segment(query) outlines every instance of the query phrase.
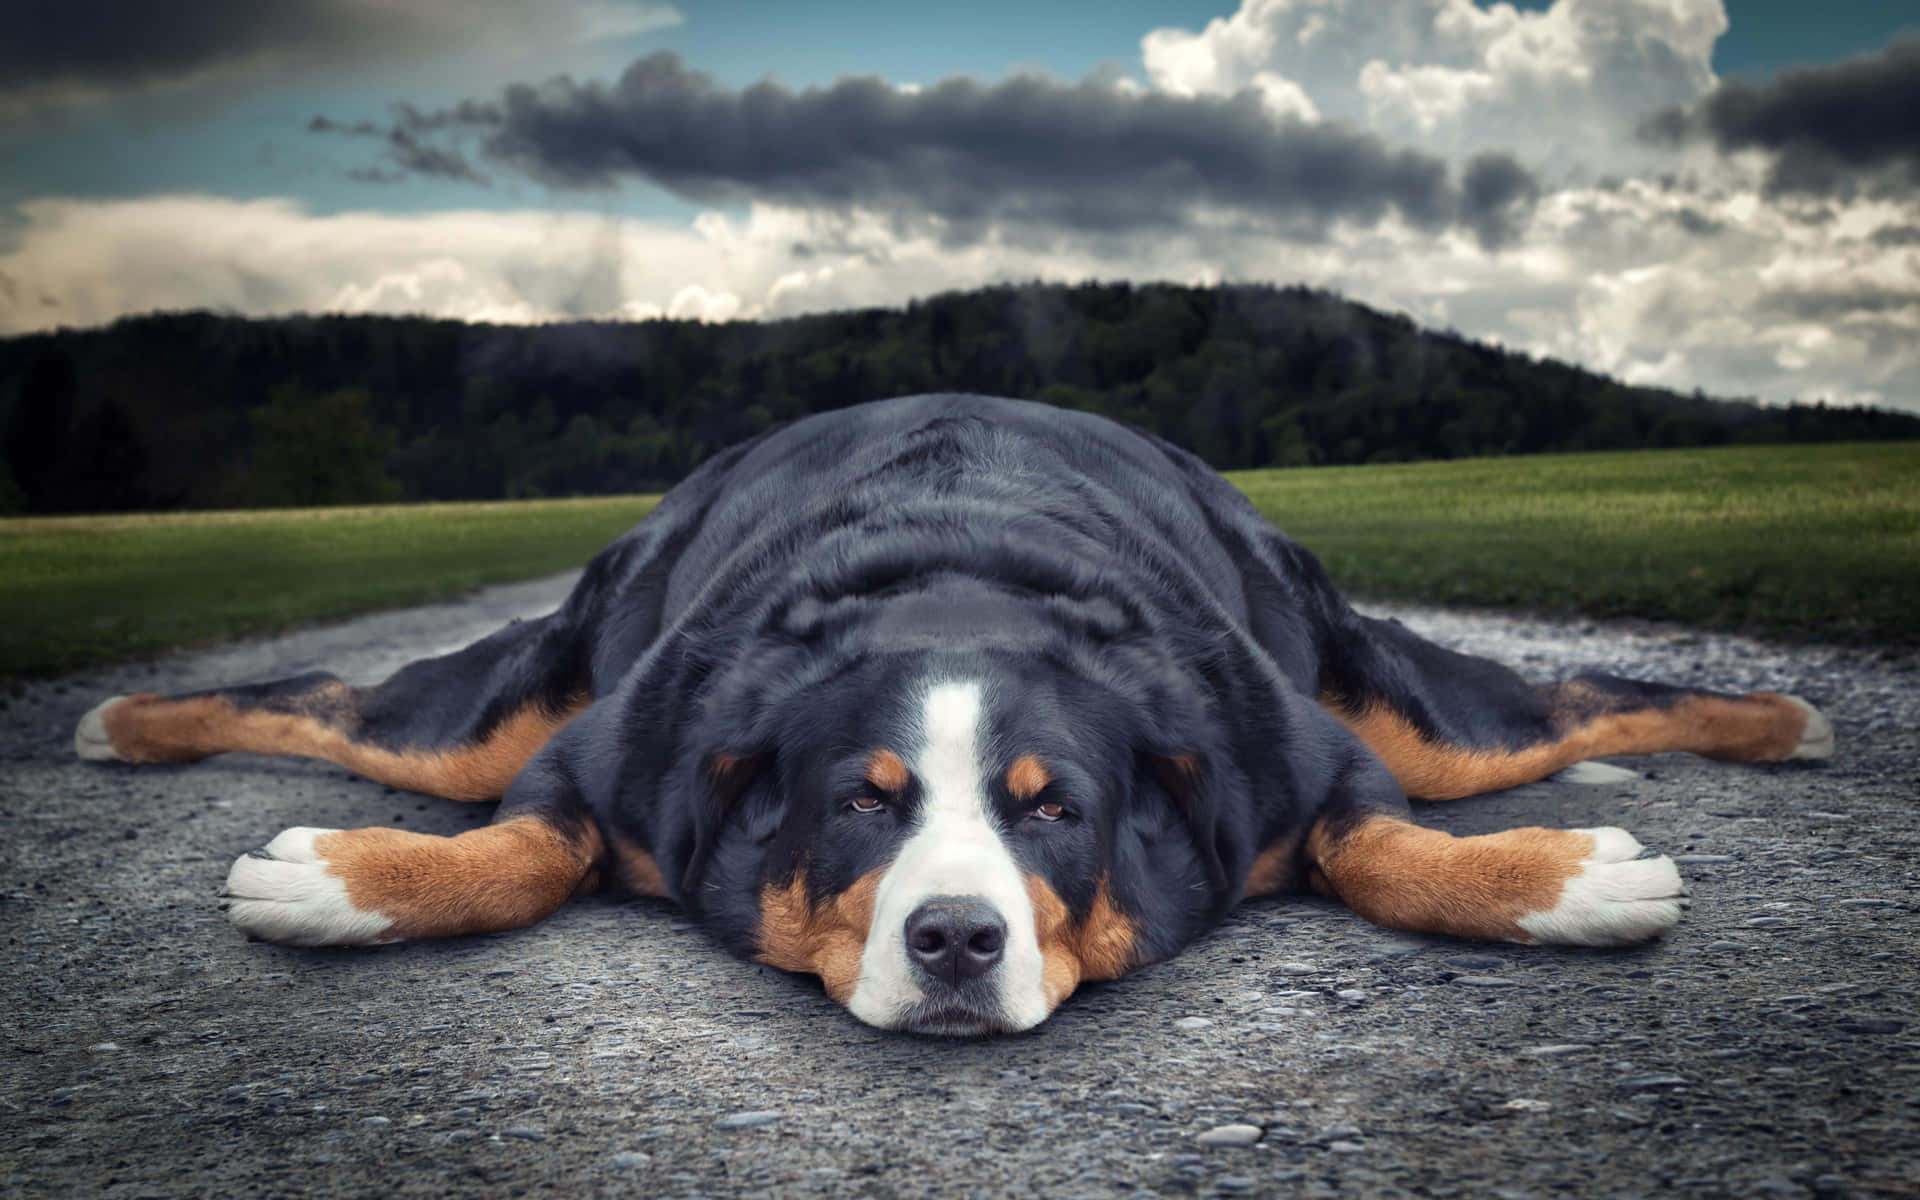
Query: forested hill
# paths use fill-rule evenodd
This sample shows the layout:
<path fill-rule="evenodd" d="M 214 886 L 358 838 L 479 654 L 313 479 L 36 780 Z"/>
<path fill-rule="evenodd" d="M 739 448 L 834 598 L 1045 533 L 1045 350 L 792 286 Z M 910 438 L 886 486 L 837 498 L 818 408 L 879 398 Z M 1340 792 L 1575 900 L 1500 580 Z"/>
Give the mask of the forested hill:
<path fill-rule="evenodd" d="M 1152 429 L 1225 468 L 1764 441 L 1920 437 L 1920 419 L 1890 412 L 1802 406 L 1779 409 L 1627 386 L 1583 370 L 1416 328 L 1411 321 L 1303 288 L 1030 284 L 945 295 L 897 309 L 871 309 L 764 323 L 644 322 L 501 327 L 422 318 L 308 317 L 256 320 L 192 312 L 125 319 L 107 328 L 0 340 L 0 511 L 57 512 L 611 493 L 663 488 L 724 444 L 805 414 L 898 394 L 951 389 L 1027 397 L 1112 415 Z"/>

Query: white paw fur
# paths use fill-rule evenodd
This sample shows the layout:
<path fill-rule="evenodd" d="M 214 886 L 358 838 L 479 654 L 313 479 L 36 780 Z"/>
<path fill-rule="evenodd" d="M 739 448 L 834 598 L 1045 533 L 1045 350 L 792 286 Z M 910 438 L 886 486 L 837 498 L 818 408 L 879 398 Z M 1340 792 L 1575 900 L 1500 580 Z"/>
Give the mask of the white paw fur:
<path fill-rule="evenodd" d="M 1835 750 L 1834 731 L 1830 720 L 1816 708 L 1799 696 L 1787 695 L 1784 698 L 1804 710 L 1807 715 L 1807 724 L 1797 747 L 1787 756 L 1787 760 L 1816 760 L 1830 758 Z"/>
<path fill-rule="evenodd" d="M 127 697 L 114 696 L 97 705 L 83 716 L 76 727 L 73 744 L 77 756 L 83 760 L 96 761 L 128 761 L 115 750 L 106 729 L 104 718 L 106 710 Z"/>
<path fill-rule="evenodd" d="M 335 830 L 298 827 L 283 831 L 265 846 L 235 860 L 222 895 L 230 923 L 251 937 L 294 946 L 363 945 L 376 943 L 393 922 L 381 914 L 356 908 L 348 899 L 342 880 L 326 871 L 328 864 L 314 849 L 315 838 Z"/>
<path fill-rule="evenodd" d="M 1626 768 L 1591 760 L 1571 764 L 1551 777 L 1555 782 L 1593 786 L 1613 784 L 1641 778 L 1640 773 Z"/>
<path fill-rule="evenodd" d="M 1595 946 L 1620 946 L 1643 942 L 1664 933 L 1678 921 L 1684 904 L 1684 889 L 1675 864 L 1665 856 L 1641 859 L 1642 845 L 1622 828 L 1605 827 L 1572 831 L 1592 836 L 1596 846 L 1583 864 L 1580 873 L 1567 880 L 1555 907 L 1520 917 L 1517 922 L 1535 942 Z"/>

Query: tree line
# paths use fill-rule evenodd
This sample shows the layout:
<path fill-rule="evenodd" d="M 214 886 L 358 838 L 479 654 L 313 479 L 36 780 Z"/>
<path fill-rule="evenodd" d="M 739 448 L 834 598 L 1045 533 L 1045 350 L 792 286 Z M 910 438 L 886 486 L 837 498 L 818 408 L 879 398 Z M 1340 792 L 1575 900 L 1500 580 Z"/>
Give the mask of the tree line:
<path fill-rule="evenodd" d="M 718 448 L 783 422 L 872 399 L 926 391 L 968 391 L 1022 397 L 1104 414 L 1153 430 L 1223 469 L 1733 443 L 1920 437 L 1920 418 L 1896 412 L 1801 403 L 1779 408 L 1626 385 L 1577 367 L 1485 345 L 1307 288 L 1111 284 L 997 286 L 908 304 L 766 322 L 596 322 L 506 327 L 422 318 L 320 315 L 256 320 L 201 312 L 165 313 L 0 341 L 0 511 L 45 513 L 603 494 L 665 489 Z"/>

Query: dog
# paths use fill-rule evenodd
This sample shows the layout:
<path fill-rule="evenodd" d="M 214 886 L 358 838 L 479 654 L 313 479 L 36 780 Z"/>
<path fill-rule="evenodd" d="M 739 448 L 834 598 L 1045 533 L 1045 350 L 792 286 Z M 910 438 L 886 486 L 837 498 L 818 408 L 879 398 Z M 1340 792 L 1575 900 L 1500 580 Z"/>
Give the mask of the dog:
<path fill-rule="evenodd" d="M 447 838 L 388 828 L 287 830 L 232 864 L 221 902 L 232 925 L 254 938 L 304 947 L 371 944 L 522 928 L 603 884 L 676 901 L 739 955 L 819 978 L 832 998 L 875 1027 L 969 1036 L 1029 1029 L 1078 987 L 1175 954 L 1245 898 L 1314 890 L 1386 927 L 1476 939 L 1614 947 L 1656 938 L 1679 919 L 1685 895 L 1675 866 L 1619 829 L 1524 829 L 1460 838 L 1415 823 L 1407 800 L 1445 801 L 1533 781 L 1595 756 L 1680 750 L 1744 763 L 1830 756 L 1832 725 L 1803 699 L 1764 692 L 1737 696 L 1596 675 L 1535 687 L 1497 663 L 1452 652 L 1349 607 L 1312 554 L 1290 541 L 1205 463 L 1162 440 L 1105 419 L 1024 401 L 930 394 L 813 415 L 713 456 L 592 562 L 560 609 L 360 688 L 323 673 L 184 695 L 114 697 L 85 715 L 74 738 L 82 758 L 178 764 L 230 750 L 324 758 L 386 785 L 463 801 L 501 800 L 491 825 Z"/>

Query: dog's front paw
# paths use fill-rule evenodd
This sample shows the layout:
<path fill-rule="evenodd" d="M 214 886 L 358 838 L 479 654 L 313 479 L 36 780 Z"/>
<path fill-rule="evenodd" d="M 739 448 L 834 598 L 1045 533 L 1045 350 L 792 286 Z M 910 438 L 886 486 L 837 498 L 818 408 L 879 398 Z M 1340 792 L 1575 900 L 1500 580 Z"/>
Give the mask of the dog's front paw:
<path fill-rule="evenodd" d="M 348 898 L 343 881 L 329 871 L 329 864 L 315 844 L 323 837 L 339 831 L 301 827 L 285 830 L 263 847 L 252 850 L 235 861 L 222 892 L 222 906 L 232 924 L 250 937 L 294 946 L 365 945 L 382 941 L 394 922 L 381 914 L 357 908 Z"/>
<path fill-rule="evenodd" d="M 1643 846 L 1623 829 L 1606 827 L 1572 831 L 1593 837 L 1594 847 L 1577 874 L 1566 880 L 1556 906 L 1520 917 L 1517 923 L 1534 942 L 1596 946 L 1621 946 L 1647 941 L 1665 932 L 1679 920 L 1686 896 L 1677 868 L 1668 857 L 1638 858 Z"/>

